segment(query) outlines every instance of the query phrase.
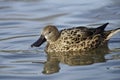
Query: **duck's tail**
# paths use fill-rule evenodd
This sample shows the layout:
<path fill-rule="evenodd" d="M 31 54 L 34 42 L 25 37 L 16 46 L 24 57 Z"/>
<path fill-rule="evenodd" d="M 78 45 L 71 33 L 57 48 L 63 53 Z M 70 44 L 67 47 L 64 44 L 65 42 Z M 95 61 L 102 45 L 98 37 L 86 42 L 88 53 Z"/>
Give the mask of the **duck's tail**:
<path fill-rule="evenodd" d="M 99 34 L 100 32 L 100 34 L 104 32 L 104 30 L 107 26 L 109 23 L 106 23 L 102 25 L 101 26 L 96 28 L 95 31 L 94 35 L 95 34 Z"/>
<path fill-rule="evenodd" d="M 109 40 L 112 36 L 119 32 L 120 32 L 120 28 L 116 28 L 118 29 L 110 30 L 105 32 L 106 34 L 106 39 L 104 40 Z"/>

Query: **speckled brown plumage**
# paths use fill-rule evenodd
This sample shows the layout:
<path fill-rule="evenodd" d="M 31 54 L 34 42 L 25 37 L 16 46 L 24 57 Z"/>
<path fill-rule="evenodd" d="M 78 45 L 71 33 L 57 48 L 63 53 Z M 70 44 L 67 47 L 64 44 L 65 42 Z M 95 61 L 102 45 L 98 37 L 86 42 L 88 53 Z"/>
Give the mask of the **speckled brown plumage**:
<path fill-rule="evenodd" d="M 62 29 L 64 30 L 58 31 L 58 30 L 55 26 L 51 25 L 46 26 L 43 30 L 42 35 L 41 33 L 41 38 L 36 42 L 33 44 L 32 45 L 32 46 L 36 46 L 36 47 L 40 46 L 43 42 L 47 41 L 47 45 L 45 49 L 46 52 L 61 52 L 76 51 L 87 51 L 98 48 L 103 45 L 109 40 L 111 36 L 108 36 L 113 34 L 111 33 L 117 33 L 120 29 L 111 30 L 107 31 L 104 31 L 104 28 L 109 24 L 107 23 L 97 28 L 93 28 L 81 27 L 77 27 L 66 29 Z"/>

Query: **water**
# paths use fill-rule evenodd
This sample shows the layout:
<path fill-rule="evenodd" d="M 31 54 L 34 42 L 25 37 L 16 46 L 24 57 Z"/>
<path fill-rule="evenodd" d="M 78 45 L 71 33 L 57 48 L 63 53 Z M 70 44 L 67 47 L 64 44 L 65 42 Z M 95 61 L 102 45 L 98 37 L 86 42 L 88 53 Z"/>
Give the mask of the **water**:
<path fill-rule="evenodd" d="M 60 30 L 64 28 L 73 27 L 71 26 L 87 25 L 90 27 L 94 25 L 104 24 L 102 23 L 108 22 L 110 23 L 106 30 L 111 29 L 119 28 L 120 26 L 120 1 L 118 0 L 91 0 L 87 1 L 83 0 L 0 0 L 0 55 L 0 80 L 55 80 L 89 80 L 87 79 L 94 80 L 120 80 L 120 75 L 119 77 L 120 71 L 120 33 L 116 34 L 109 42 L 109 45 L 110 51 L 106 51 L 100 52 L 101 54 L 93 54 L 87 55 L 67 56 L 53 57 L 46 55 L 43 49 L 44 49 L 45 44 L 43 45 L 39 48 L 31 48 L 30 46 L 39 36 L 41 29 L 46 25 L 50 24 L 58 26 Z"/>

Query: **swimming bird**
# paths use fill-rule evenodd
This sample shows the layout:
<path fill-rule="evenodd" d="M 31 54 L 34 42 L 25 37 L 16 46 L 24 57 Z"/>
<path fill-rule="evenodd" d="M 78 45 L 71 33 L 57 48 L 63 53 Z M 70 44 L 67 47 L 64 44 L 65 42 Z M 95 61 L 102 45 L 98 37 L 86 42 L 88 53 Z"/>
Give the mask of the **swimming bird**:
<path fill-rule="evenodd" d="M 106 31 L 104 30 L 109 23 L 106 23 L 96 28 L 90 28 L 82 26 L 70 28 L 61 30 L 61 31 L 58 30 L 56 26 L 52 25 L 47 25 L 47 26 L 43 28 L 43 30 L 39 39 L 30 46 L 33 47 L 38 47 L 44 43 L 44 42 L 48 42 L 47 43 L 45 50 L 47 52 L 61 52 L 78 51 L 86 51 L 93 50 L 105 45 L 113 35 L 120 31 L 120 28 L 114 29 L 115 30 L 110 30 Z"/>

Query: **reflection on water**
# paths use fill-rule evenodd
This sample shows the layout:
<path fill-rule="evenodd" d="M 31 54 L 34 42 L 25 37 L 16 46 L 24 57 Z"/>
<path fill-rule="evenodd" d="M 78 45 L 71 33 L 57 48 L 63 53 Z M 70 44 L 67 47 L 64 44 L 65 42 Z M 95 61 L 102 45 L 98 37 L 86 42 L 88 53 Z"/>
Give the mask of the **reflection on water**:
<path fill-rule="evenodd" d="M 108 45 L 107 47 L 106 44 L 103 48 L 88 52 L 74 52 L 60 53 L 46 53 L 48 54 L 47 59 L 47 61 L 44 66 L 44 70 L 43 73 L 46 74 L 50 74 L 54 73 L 59 72 L 60 68 L 59 64 L 60 62 L 71 66 L 75 66 L 86 65 L 94 64 L 92 63 L 104 62 L 106 61 L 105 56 L 105 55 L 109 53 Z"/>
<path fill-rule="evenodd" d="M 65 53 L 57 53 L 55 54 L 51 53 L 47 54 L 44 52 L 44 48 L 45 44 L 39 48 L 30 48 L 31 43 L 33 43 L 39 36 L 41 29 L 48 24 L 57 25 L 59 30 L 66 28 L 83 25 L 89 25 L 94 27 L 93 24 L 102 24 L 108 22 L 110 23 L 107 28 L 108 29 L 112 29 L 119 28 L 120 26 L 120 0 L 85 0 L 0 0 L 0 80 L 40 80 L 63 80 L 61 79 L 68 80 L 89 80 L 87 79 L 94 80 L 119 80 L 120 68 L 120 33 L 116 34 L 109 42 L 108 46 L 110 49 L 110 51 L 106 49 L 99 50 L 90 52 L 78 53 L 80 52 L 71 53 L 73 52 Z M 100 76 L 95 76 L 96 74 Z M 46 75 L 46 74 L 50 74 L 51 75 Z"/>

